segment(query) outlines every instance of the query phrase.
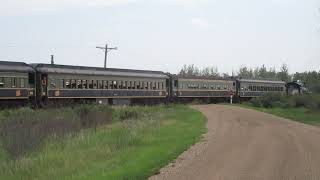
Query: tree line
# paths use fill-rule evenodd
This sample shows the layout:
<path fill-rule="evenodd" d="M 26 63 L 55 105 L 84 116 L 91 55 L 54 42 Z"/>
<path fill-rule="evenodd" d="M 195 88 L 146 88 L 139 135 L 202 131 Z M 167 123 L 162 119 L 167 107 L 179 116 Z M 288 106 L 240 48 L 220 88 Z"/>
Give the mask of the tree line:
<path fill-rule="evenodd" d="M 240 67 L 237 71 L 232 73 L 232 75 L 225 73 L 220 73 L 217 67 L 208 67 L 200 68 L 192 64 L 190 65 L 184 65 L 179 71 L 178 75 L 185 77 L 195 77 L 218 78 L 234 78 L 251 79 L 272 80 L 276 80 L 288 82 L 295 81 L 301 81 L 307 88 L 313 92 L 320 92 L 320 72 L 315 71 L 297 72 L 290 75 L 288 66 L 284 63 L 278 70 L 274 67 L 268 68 L 264 65 L 258 67 L 252 68 L 244 66 Z"/>

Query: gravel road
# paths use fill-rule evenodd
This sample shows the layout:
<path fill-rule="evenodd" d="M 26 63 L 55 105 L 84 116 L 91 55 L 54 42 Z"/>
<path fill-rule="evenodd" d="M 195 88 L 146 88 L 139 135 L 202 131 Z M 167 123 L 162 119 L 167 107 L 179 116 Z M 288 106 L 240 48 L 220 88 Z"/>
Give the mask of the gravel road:
<path fill-rule="evenodd" d="M 173 163 L 162 169 L 159 174 L 148 178 L 151 180 L 222 180 L 320 180 L 320 128 L 295 122 L 257 111 L 237 107 L 218 105 L 200 105 L 193 107 L 204 113 L 208 119 L 207 127 L 208 131 L 203 140 L 195 145 L 185 152 Z"/>

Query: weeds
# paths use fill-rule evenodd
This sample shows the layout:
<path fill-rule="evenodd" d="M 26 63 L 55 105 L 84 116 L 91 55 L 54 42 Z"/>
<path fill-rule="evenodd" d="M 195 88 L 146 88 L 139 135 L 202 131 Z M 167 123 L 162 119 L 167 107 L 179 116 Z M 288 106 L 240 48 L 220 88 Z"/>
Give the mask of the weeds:
<path fill-rule="evenodd" d="M 112 111 L 109 107 L 97 106 L 83 105 L 78 107 L 73 108 L 37 110 L 33 110 L 28 108 L 24 108 L 15 110 L 3 111 L 0 117 L 0 141 L 3 148 L 11 157 L 18 158 L 29 152 L 37 151 L 46 139 L 51 138 L 60 138 L 69 135 L 77 134 L 81 129 L 92 128 L 97 128 L 97 126 L 109 123 L 112 121 Z"/>

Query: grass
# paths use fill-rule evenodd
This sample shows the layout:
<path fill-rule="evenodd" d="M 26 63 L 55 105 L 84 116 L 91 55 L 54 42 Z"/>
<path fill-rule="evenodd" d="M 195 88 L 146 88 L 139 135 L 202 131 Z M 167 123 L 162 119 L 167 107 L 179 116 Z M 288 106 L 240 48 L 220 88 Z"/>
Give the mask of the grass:
<path fill-rule="evenodd" d="M 263 112 L 272 114 L 277 116 L 282 117 L 296 121 L 303 123 L 314 125 L 320 125 L 320 112 L 318 111 L 316 111 L 310 110 L 304 107 L 289 107 L 285 108 L 279 107 L 268 108 L 260 107 L 256 107 L 250 104 L 241 104 L 237 106 L 248 108 Z"/>
<path fill-rule="evenodd" d="M 158 172 L 160 168 L 172 161 L 180 154 L 193 144 L 200 140 L 202 134 L 206 132 L 205 124 L 207 119 L 199 112 L 186 106 L 180 105 L 173 105 L 169 106 L 135 107 L 115 108 L 113 112 L 113 123 L 98 127 L 96 131 L 92 129 L 84 129 L 75 136 L 66 136 L 58 142 L 48 139 L 42 147 L 40 151 L 31 152 L 18 159 L 9 158 L 5 151 L 0 146 L 0 179 L 4 179 L 8 180 L 15 179 L 92 179 L 146 179 L 150 176 Z"/>

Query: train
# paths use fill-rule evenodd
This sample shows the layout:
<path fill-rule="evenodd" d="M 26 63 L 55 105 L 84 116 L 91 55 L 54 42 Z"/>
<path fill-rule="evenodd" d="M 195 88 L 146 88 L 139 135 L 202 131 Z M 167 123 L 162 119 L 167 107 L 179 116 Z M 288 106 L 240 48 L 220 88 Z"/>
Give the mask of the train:
<path fill-rule="evenodd" d="M 235 78 L 218 78 L 188 77 L 176 75 L 159 71 L 107 68 L 92 67 L 37 63 L 31 64 L 20 62 L 0 61 L 0 106 L 15 105 L 24 105 L 29 104 L 35 106 L 44 106 L 52 104 L 83 103 L 88 103 L 109 104 L 113 105 L 122 104 L 139 104 L 137 103 L 148 104 L 178 102 L 183 102 L 192 101 L 196 99 L 210 102 L 227 101 L 232 98 L 239 101 L 261 96 L 267 93 L 280 93 L 285 94 L 287 90 L 285 82 L 281 81 L 258 80 Z"/>

